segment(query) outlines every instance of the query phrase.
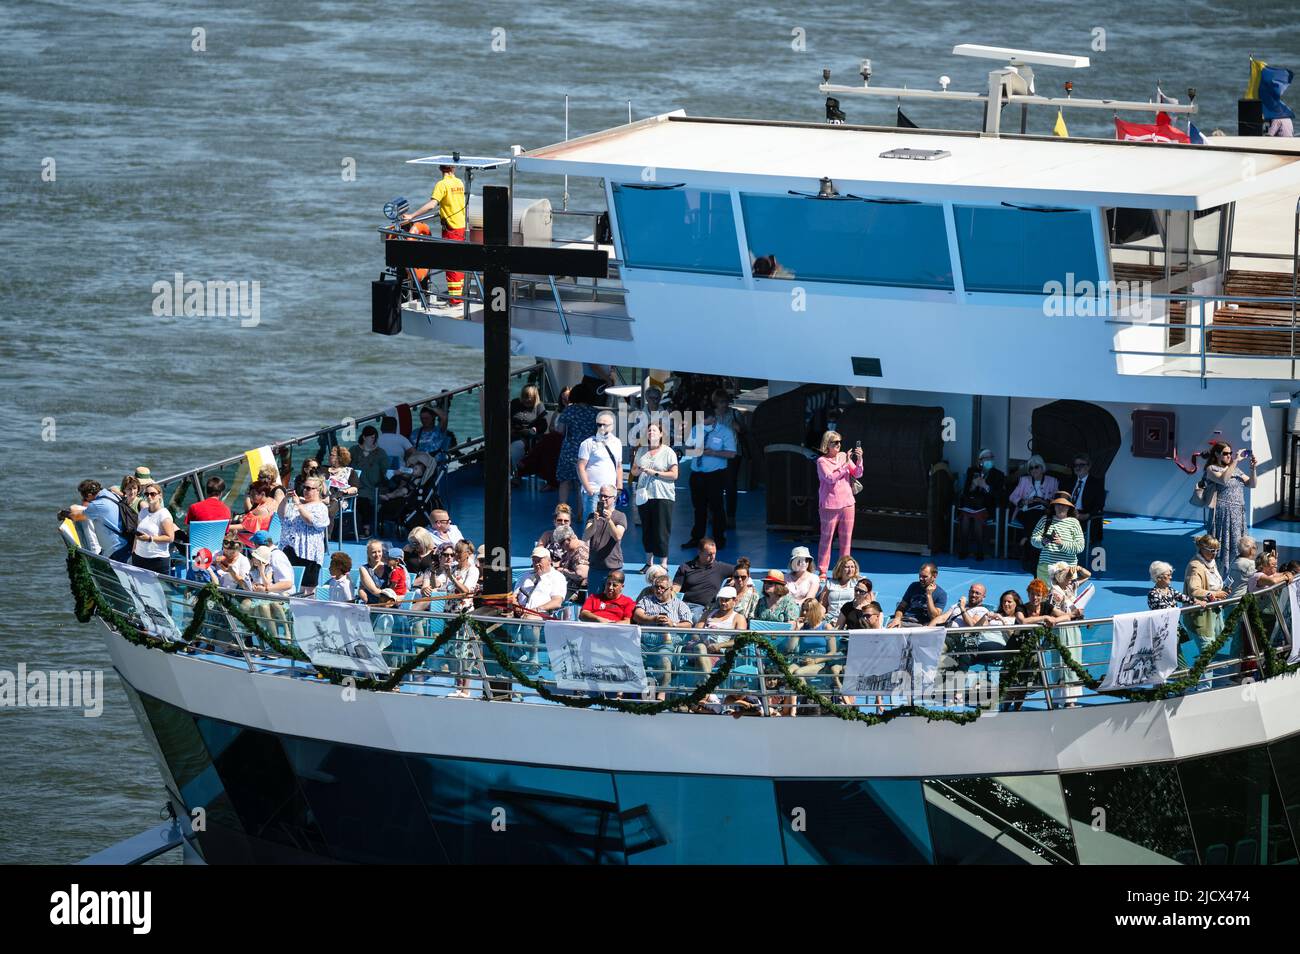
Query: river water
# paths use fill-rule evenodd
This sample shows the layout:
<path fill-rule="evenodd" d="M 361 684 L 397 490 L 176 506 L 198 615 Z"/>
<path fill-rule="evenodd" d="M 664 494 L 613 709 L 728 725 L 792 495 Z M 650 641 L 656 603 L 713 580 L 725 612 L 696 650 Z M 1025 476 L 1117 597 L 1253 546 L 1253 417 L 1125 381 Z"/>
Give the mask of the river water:
<path fill-rule="evenodd" d="M 53 516 L 87 476 L 112 484 L 141 463 L 162 475 L 480 377 L 478 354 L 369 334 L 369 283 L 382 269 L 375 227 L 384 201 L 400 193 L 421 202 L 433 179 L 405 159 L 442 151 L 502 155 L 516 142 L 531 149 L 564 138 L 564 94 L 572 96 L 571 131 L 576 136 L 626 121 L 680 107 L 690 114 L 821 120 L 820 69 L 831 67 L 836 82 L 856 82 L 859 58 L 872 58 L 876 84 L 934 88 L 941 73 L 958 89 L 981 89 L 991 63 L 948 56 L 957 41 L 1092 55 L 1093 68 L 1076 75 L 1040 68 L 1040 93 L 1071 77 L 1080 96 L 1150 99 L 1158 82 L 1178 99 L 1198 87 L 1202 131 L 1233 131 L 1249 53 L 1291 67 L 1300 63 L 1293 8 L 1238 0 L 1009 4 L 955 0 L 899 0 L 886 4 L 821 3 L 803 8 L 704 2 L 475 4 L 273 3 L 171 4 L 122 0 L 96 12 L 79 3 L 10 3 L 0 37 L 0 133 L 3 269 L 0 273 L 0 374 L 4 446 L 0 607 L 0 668 L 105 670 L 103 715 L 88 719 L 75 709 L 0 708 L 0 862 L 71 862 L 155 823 L 163 800 L 160 778 L 100 640 L 99 627 L 75 623 Z M 259 282 L 258 319 L 155 317 L 153 285 L 179 272 L 187 279 Z M 903 108 L 921 125 L 972 127 L 974 112 L 917 103 Z M 892 123 L 894 102 L 849 99 L 849 121 Z M 1069 116 L 1073 135 L 1110 135 L 1110 115 Z M 558 181 L 521 179 L 520 194 L 561 200 Z M 574 185 L 572 203 L 589 209 L 597 196 Z M 1031 132 L 1048 133 L 1055 116 L 1032 116 Z"/>

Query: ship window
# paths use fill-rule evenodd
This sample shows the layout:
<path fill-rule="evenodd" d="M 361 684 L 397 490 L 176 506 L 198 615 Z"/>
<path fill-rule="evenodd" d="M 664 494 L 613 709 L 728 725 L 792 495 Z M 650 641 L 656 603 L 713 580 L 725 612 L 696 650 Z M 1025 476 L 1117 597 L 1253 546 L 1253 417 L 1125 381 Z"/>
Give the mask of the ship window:
<path fill-rule="evenodd" d="M 921 782 L 914 780 L 781 780 L 775 785 L 788 864 L 929 864 L 933 858 Z"/>
<path fill-rule="evenodd" d="M 726 777 L 617 774 L 616 779 L 628 864 L 654 864 L 767 865 L 783 863 L 783 855 L 773 785 L 769 780 Z"/>
<path fill-rule="evenodd" d="M 939 205 L 901 201 L 848 198 L 833 200 L 793 196 L 742 194 L 741 199 L 751 263 L 755 277 L 947 289 L 953 288 L 953 278 L 943 210 Z"/>
<path fill-rule="evenodd" d="M 1045 294 L 1049 282 L 1060 282 L 1063 287 L 1077 287 L 1081 281 L 1098 281 L 1097 257 L 1091 212 L 1083 210 L 1004 205 L 983 207 L 956 206 L 954 211 L 965 288 L 969 291 Z"/>
<path fill-rule="evenodd" d="M 1290 832 L 1285 805 L 1272 772 L 1268 751 L 1261 746 L 1252 749 L 1212 755 L 1179 763 L 1178 770 L 1202 865 L 1248 864 L 1296 864 L 1297 854 Z"/>
<path fill-rule="evenodd" d="M 624 262 L 630 267 L 650 268 L 736 275 L 741 275 L 739 250 L 730 192 L 710 191 L 669 184 L 616 184 L 612 187 Z"/>
<path fill-rule="evenodd" d="M 1006 864 L 1065 865 L 1078 863 L 1069 821 L 1057 777 L 1055 775 L 976 777 L 925 780 L 924 787 L 936 864 Z"/>
<path fill-rule="evenodd" d="M 1062 774 L 1061 781 L 1081 864 L 1196 864 L 1197 856 L 1191 828 L 1183 808 L 1183 798 L 1177 770 L 1172 764 L 1133 765 L 1112 770 Z"/>

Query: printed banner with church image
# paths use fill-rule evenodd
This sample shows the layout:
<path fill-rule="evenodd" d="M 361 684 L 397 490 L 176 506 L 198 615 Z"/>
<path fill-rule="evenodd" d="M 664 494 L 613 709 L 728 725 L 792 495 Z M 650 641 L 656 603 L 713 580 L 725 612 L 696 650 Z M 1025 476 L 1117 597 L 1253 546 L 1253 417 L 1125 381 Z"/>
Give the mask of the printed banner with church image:
<path fill-rule="evenodd" d="M 902 695 L 910 701 L 917 701 L 933 694 L 946 633 L 941 627 L 904 628 L 849 631 L 847 655 L 842 684 L 845 696 Z"/>
<path fill-rule="evenodd" d="M 1111 657 L 1105 677 L 1100 687 L 1102 691 L 1164 684 L 1176 668 L 1179 642 L 1179 608 L 1175 608 L 1116 615 L 1113 620 Z"/>
<path fill-rule="evenodd" d="M 383 658 L 378 639 L 372 629 L 369 610 L 365 605 L 328 602 L 314 599 L 290 599 L 294 640 L 316 666 L 358 671 L 373 675 L 388 675 L 390 671 Z"/>
<path fill-rule="evenodd" d="M 135 622 L 146 635 L 177 642 L 184 642 L 183 635 L 171 615 L 166 594 L 156 575 L 142 568 L 113 562 L 110 566 L 133 605 Z"/>
<path fill-rule="evenodd" d="M 633 625 L 602 623 L 547 621 L 543 628 L 551 668 L 559 689 L 607 692 L 643 693 L 648 686 L 641 649 L 640 628 Z"/>

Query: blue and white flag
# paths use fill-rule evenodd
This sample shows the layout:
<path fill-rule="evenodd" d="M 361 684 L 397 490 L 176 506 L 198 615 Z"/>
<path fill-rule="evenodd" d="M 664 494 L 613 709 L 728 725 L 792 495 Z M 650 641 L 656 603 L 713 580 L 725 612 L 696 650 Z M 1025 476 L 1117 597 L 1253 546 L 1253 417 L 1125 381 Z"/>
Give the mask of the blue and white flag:
<path fill-rule="evenodd" d="M 1264 66 L 1261 71 L 1259 90 L 1259 98 L 1262 104 L 1263 119 L 1270 120 L 1286 118 L 1295 119 L 1294 111 L 1281 100 L 1294 78 L 1293 71 L 1282 67 Z"/>
<path fill-rule="evenodd" d="M 1195 125 L 1189 122 L 1188 127 L 1189 144 L 1194 144 L 1205 145 L 1205 140 L 1203 135 Z"/>
<path fill-rule="evenodd" d="M 1113 619 L 1111 656 L 1106 675 L 1100 687 L 1101 691 L 1163 684 L 1176 667 L 1179 641 L 1179 608 L 1175 608 L 1117 615 Z"/>
<path fill-rule="evenodd" d="M 939 663 L 946 636 L 943 627 L 907 627 L 903 628 L 850 631 L 846 661 L 842 679 L 843 693 L 849 696 L 883 696 L 902 695 L 910 702 L 918 702 L 933 697 Z"/>
<path fill-rule="evenodd" d="M 544 623 L 544 635 L 551 669 L 558 689 L 600 692 L 644 693 L 648 686 L 641 649 L 640 627 L 626 624 L 552 621 Z"/>

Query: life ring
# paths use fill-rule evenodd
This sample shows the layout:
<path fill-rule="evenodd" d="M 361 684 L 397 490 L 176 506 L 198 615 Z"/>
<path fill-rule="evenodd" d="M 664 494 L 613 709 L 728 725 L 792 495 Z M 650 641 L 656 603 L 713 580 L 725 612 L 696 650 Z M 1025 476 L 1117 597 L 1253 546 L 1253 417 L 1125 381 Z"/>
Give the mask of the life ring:
<path fill-rule="evenodd" d="M 431 236 L 431 231 L 429 226 L 423 221 L 412 223 L 408 230 L 411 235 Z M 423 282 L 429 270 L 416 268 L 413 272 L 417 281 Z M 408 240 L 414 241 L 414 238 L 408 238 Z"/>

